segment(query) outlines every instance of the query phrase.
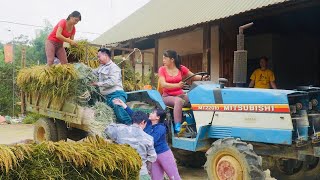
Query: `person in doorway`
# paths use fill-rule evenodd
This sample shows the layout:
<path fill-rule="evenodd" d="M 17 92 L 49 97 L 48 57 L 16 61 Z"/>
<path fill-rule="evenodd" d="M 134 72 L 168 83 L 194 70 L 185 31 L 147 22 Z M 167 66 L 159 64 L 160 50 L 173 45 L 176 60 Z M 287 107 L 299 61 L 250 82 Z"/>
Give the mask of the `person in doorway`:
<path fill-rule="evenodd" d="M 114 111 L 117 119 L 117 122 L 127 124 L 132 124 L 131 118 L 130 117 L 123 107 L 114 104 L 112 100 L 115 98 L 121 99 L 122 101 L 126 102 L 127 96 L 123 89 L 121 70 L 111 59 L 111 53 L 108 49 L 104 48 L 100 48 L 98 51 L 98 58 L 100 62 L 100 66 L 97 68 L 93 70 L 93 74 L 97 76 L 98 78 L 98 82 L 95 82 L 91 83 L 91 85 L 99 87 L 100 93 L 105 96 L 106 101 L 105 101 L 107 105 L 111 107 Z"/>
<path fill-rule="evenodd" d="M 157 158 L 156 152 L 154 148 L 153 138 L 142 130 L 146 127 L 148 117 L 145 113 L 140 111 L 137 111 L 132 114 L 133 125 L 117 124 L 112 123 L 106 128 L 105 132 L 108 137 L 114 141 L 119 144 L 128 144 L 138 152 L 141 157 L 143 163 L 140 172 L 140 180 L 151 180 L 149 173 L 151 163 L 155 162 Z"/>
<path fill-rule="evenodd" d="M 172 151 L 170 149 L 166 139 L 167 128 L 164 122 L 166 114 L 165 110 L 158 109 L 154 109 L 150 115 L 148 120 L 144 129 L 145 132 L 153 137 L 154 143 L 154 147 L 157 154 L 157 159 L 152 165 L 151 171 L 152 176 L 152 180 L 163 180 L 165 172 L 167 174 L 170 180 L 181 180 L 178 170 Z M 133 115 L 134 113 L 124 102 L 119 99 L 114 99 L 114 103 L 123 107 L 127 111 L 129 115 Z"/>
<path fill-rule="evenodd" d="M 184 85 L 183 79 L 189 76 L 194 75 L 189 69 L 181 64 L 181 60 L 179 56 L 176 51 L 170 50 L 166 50 L 163 54 L 163 66 L 159 68 L 158 72 L 159 80 L 159 84 L 162 88 L 163 92 L 162 97 L 164 102 L 167 106 L 171 106 L 175 109 L 173 110 L 174 122 L 174 129 L 175 133 L 179 133 L 181 129 L 182 115 L 182 107 L 189 103 L 187 95 L 183 92 L 182 88 Z M 195 81 L 205 79 L 203 80 L 207 80 L 210 78 L 208 75 L 203 77 L 198 74 L 191 79 Z"/>
<path fill-rule="evenodd" d="M 63 43 L 66 42 L 73 46 L 76 46 L 77 44 L 74 40 L 74 38 L 76 30 L 75 26 L 80 20 L 81 22 L 81 15 L 78 11 L 74 11 L 65 19 L 60 20 L 58 24 L 55 26 L 53 30 L 49 35 L 47 39 L 45 44 L 45 48 L 47 59 L 47 63 L 49 66 L 53 64 L 54 64 L 55 55 L 57 56 L 61 63 L 62 64 L 68 64 L 66 52 L 63 46 Z"/>
<path fill-rule="evenodd" d="M 250 77 L 251 81 L 249 85 L 250 88 L 254 87 L 255 88 L 262 88 L 269 89 L 270 87 L 274 89 L 277 89 L 275 81 L 275 77 L 273 72 L 267 67 L 268 62 L 268 58 L 264 56 L 260 58 L 260 68 L 256 69 Z"/>

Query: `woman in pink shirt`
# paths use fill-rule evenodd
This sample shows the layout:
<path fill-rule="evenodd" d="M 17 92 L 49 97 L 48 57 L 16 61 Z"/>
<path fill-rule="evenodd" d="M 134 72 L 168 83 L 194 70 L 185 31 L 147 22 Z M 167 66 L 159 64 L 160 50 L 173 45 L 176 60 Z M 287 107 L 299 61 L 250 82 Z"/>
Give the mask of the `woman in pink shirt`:
<path fill-rule="evenodd" d="M 174 129 L 175 133 L 179 133 L 181 129 L 182 115 L 182 110 L 183 106 L 189 102 L 187 95 L 183 92 L 182 88 L 184 84 L 182 80 L 187 77 L 194 74 L 186 67 L 181 64 L 181 60 L 179 56 L 176 51 L 170 50 L 166 50 L 163 55 L 163 66 L 159 68 L 158 74 L 159 76 L 159 81 L 160 85 L 163 89 L 162 97 L 164 102 L 167 106 L 174 106 Z M 201 80 L 202 76 L 197 75 L 192 78 L 192 80 Z M 207 78 L 209 77 L 204 77 Z"/>
<path fill-rule="evenodd" d="M 80 20 L 81 22 L 81 14 L 77 11 L 75 11 L 70 14 L 66 20 L 64 19 L 60 20 L 60 22 L 55 26 L 53 30 L 49 35 L 47 39 L 45 44 L 45 48 L 47 59 L 47 64 L 51 66 L 54 62 L 55 55 L 57 56 L 61 63 L 61 64 L 65 64 L 68 62 L 66 52 L 63 46 L 63 42 L 66 42 L 70 44 L 75 46 L 77 45 L 75 41 L 74 40 L 74 36 L 76 31 L 75 26 Z"/>

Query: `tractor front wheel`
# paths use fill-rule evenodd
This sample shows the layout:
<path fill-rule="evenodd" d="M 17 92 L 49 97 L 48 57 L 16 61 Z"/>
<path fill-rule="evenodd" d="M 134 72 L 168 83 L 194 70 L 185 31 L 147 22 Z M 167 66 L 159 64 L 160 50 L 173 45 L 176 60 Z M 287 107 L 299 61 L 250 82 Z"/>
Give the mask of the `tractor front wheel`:
<path fill-rule="evenodd" d="M 262 158 L 256 154 L 250 146 L 244 142 L 231 138 L 226 138 L 224 139 L 220 139 L 214 142 L 211 148 L 206 152 L 207 160 L 205 166 L 208 176 L 209 180 L 227 180 L 231 179 L 236 180 L 250 179 L 255 180 L 265 179 L 265 174 L 262 169 Z"/>

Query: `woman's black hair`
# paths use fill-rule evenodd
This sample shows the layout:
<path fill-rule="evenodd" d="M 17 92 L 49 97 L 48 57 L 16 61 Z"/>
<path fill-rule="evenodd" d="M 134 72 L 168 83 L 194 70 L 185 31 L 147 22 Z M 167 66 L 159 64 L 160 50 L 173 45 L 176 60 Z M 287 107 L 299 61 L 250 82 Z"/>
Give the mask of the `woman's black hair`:
<path fill-rule="evenodd" d="M 76 11 L 74 11 L 67 17 L 67 21 L 68 20 L 72 17 L 80 18 L 79 19 L 81 22 L 81 16 L 80 12 Z"/>
<path fill-rule="evenodd" d="M 164 50 L 163 56 L 166 57 L 174 59 L 174 63 L 176 67 L 180 70 L 181 70 L 181 59 L 177 52 L 173 50 L 166 50 L 165 52 Z"/>
<path fill-rule="evenodd" d="M 156 108 L 152 111 L 156 112 L 156 115 L 160 117 L 159 121 L 160 123 L 164 123 L 164 121 L 166 117 L 166 112 L 165 111 L 161 109 Z"/>

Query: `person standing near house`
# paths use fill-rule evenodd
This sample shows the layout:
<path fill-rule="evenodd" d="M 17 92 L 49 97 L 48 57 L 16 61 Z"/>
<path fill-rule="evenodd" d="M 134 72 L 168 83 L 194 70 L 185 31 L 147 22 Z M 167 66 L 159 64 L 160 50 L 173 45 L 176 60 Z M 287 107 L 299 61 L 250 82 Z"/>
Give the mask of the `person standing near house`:
<path fill-rule="evenodd" d="M 74 38 L 76 31 L 75 25 L 80 21 L 81 21 L 81 15 L 78 11 L 74 11 L 65 19 L 60 20 L 58 24 L 55 26 L 53 30 L 49 35 L 47 39 L 45 44 L 45 48 L 47 59 L 47 65 L 51 65 L 54 64 L 55 54 L 59 60 L 61 64 L 65 64 L 68 63 L 67 58 L 66 52 L 63 46 L 63 43 L 66 42 L 73 46 L 76 46 L 77 44 L 74 40 Z"/>
<path fill-rule="evenodd" d="M 107 105 L 111 107 L 114 111 L 117 119 L 117 122 L 125 124 L 132 124 L 131 118 L 130 117 L 123 107 L 118 105 L 115 105 L 112 100 L 115 98 L 121 99 L 124 102 L 126 102 L 127 96 L 123 89 L 121 70 L 111 59 L 111 53 L 108 49 L 104 48 L 100 48 L 98 51 L 98 58 L 100 63 L 99 67 L 93 70 L 93 74 L 98 77 L 98 82 L 95 82 L 91 83 L 91 85 L 99 87 L 100 93 L 105 96 L 105 101 Z"/>
<path fill-rule="evenodd" d="M 270 87 L 274 89 L 277 89 L 275 81 L 275 77 L 273 71 L 269 70 L 267 66 L 268 62 L 268 58 L 264 56 L 260 58 L 260 68 L 256 69 L 250 77 L 251 81 L 249 85 L 250 88 L 254 87 L 255 88 L 262 88 L 269 89 Z"/>
<path fill-rule="evenodd" d="M 118 124 L 113 123 L 108 126 L 105 131 L 106 135 L 114 141 L 119 144 L 128 144 L 138 152 L 142 160 L 142 166 L 140 172 L 140 176 L 139 180 L 151 180 L 149 173 L 151 163 L 155 162 L 157 158 L 157 155 L 155 150 L 152 136 L 149 135 L 142 130 L 146 127 L 148 115 L 141 111 L 137 111 L 132 114 L 132 119 L 133 123 L 132 125 Z"/>

